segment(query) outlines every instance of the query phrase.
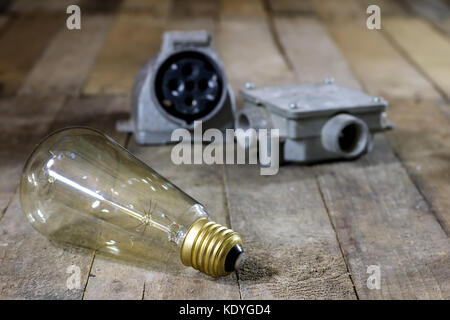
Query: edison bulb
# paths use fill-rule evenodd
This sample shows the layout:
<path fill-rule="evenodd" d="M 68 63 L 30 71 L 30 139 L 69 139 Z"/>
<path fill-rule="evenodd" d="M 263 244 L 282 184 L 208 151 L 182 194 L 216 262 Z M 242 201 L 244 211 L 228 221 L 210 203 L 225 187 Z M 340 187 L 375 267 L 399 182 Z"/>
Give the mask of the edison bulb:
<path fill-rule="evenodd" d="M 240 235 L 232 230 L 211 221 L 208 214 L 203 206 L 145 164 L 116 142 L 97 130 L 86 128 L 66 128 L 51 134 L 38 145 L 27 160 L 22 174 L 20 186 L 20 196 L 22 208 L 28 220 L 35 229 L 52 240 L 90 248 L 125 258 L 130 257 L 147 257 L 161 259 L 173 250 L 179 251 L 181 262 L 214 277 L 225 275 L 240 267 L 245 256 Z"/>

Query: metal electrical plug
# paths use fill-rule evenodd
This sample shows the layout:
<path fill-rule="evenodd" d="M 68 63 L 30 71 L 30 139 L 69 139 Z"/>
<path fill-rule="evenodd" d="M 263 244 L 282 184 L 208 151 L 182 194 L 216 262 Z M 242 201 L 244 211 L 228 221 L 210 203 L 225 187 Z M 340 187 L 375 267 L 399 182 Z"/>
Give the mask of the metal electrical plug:
<path fill-rule="evenodd" d="M 225 76 L 223 66 L 217 54 L 211 47 L 211 35 L 205 31 L 173 31 L 164 33 L 161 51 L 147 62 L 137 74 L 132 94 L 132 112 L 131 119 L 117 124 L 117 131 L 133 132 L 138 144 L 159 144 L 171 142 L 171 134 L 174 129 L 180 128 L 193 129 L 194 121 L 202 121 L 202 129 L 215 128 L 223 130 L 234 127 L 234 119 L 235 103 L 233 94 Z"/>
<path fill-rule="evenodd" d="M 335 85 L 332 80 L 326 79 L 324 83 L 260 87 L 248 86 L 239 92 L 244 100 L 244 107 L 238 114 L 236 120 L 236 127 L 244 129 L 252 128 L 256 129 L 271 128 L 279 129 L 280 139 L 280 160 L 304 163 L 309 163 L 327 160 L 355 158 L 372 149 L 372 135 L 377 132 L 389 129 L 394 126 L 386 120 L 386 111 L 388 104 L 384 99 L 368 95 L 360 91 Z"/>

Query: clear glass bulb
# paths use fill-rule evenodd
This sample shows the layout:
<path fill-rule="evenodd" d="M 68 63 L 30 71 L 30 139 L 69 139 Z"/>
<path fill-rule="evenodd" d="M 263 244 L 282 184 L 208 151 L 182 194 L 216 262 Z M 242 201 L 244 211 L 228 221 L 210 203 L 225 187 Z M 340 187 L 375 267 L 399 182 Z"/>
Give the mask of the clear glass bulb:
<path fill-rule="evenodd" d="M 22 208 L 27 218 L 34 228 L 52 240 L 90 248 L 122 257 L 147 258 L 163 259 L 171 250 L 179 250 L 182 262 L 212 276 L 225 275 L 239 267 L 245 256 L 242 249 L 242 241 L 239 235 L 231 230 L 211 221 L 203 206 L 138 159 L 112 139 L 97 130 L 86 128 L 67 128 L 56 132 L 45 138 L 35 149 L 25 164 L 20 185 L 20 195 Z"/>

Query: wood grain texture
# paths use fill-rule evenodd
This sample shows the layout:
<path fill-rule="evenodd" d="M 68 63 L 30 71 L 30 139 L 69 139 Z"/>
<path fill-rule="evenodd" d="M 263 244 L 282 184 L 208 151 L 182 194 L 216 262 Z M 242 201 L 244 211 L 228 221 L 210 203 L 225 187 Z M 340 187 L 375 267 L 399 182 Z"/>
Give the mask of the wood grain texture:
<path fill-rule="evenodd" d="M 170 159 L 171 146 L 151 147 L 138 147 L 133 141 L 130 146 L 130 150 L 154 169 L 194 198 L 203 204 L 211 216 L 212 220 L 229 227 L 229 215 L 225 195 L 222 167 L 218 165 L 174 165 Z M 164 263 L 154 265 L 152 270 L 148 271 L 146 280 L 144 299 L 240 299 L 239 289 L 235 274 L 217 279 L 212 278 L 193 269 L 183 266 L 179 259 L 179 252 L 174 250 L 170 264 Z"/>
<path fill-rule="evenodd" d="M 14 0 L 10 6 L 8 11 L 11 12 L 21 13 L 44 12 L 58 12 L 62 14 L 66 14 L 66 10 L 69 5 L 79 5 L 80 0 L 41 0 L 37 1 L 33 0 Z"/>
<path fill-rule="evenodd" d="M 283 1 L 257 0 L 173 1 L 137 0 L 109 1 L 75 0 L 82 8 L 82 32 L 68 32 L 65 27 L 67 1 L 35 1 L 17 0 L 0 19 L 0 95 L 14 95 L 20 87 L 20 96 L 0 97 L 0 256 L 0 297 L 4 299 L 263 299 L 271 298 L 302 299 L 450 298 L 449 246 L 450 140 L 450 105 L 442 97 L 448 98 L 448 41 L 445 26 L 448 10 L 436 10 L 437 0 L 426 1 L 345 0 Z M 114 126 L 118 119 L 129 118 L 129 94 L 136 72 L 146 60 L 159 51 L 162 31 L 206 29 L 214 33 L 214 44 L 223 59 L 228 77 L 236 93 L 248 81 L 263 85 L 322 80 L 330 75 L 339 84 L 363 88 L 372 94 L 385 97 L 390 103 L 387 117 L 396 124 L 395 130 L 376 136 L 374 151 L 355 161 L 305 166 L 283 166 L 277 176 L 260 176 L 256 166 L 174 166 L 170 160 L 171 146 L 139 147 L 125 134 L 116 132 Z M 167 261 L 144 265 L 127 262 L 88 250 L 51 243 L 30 226 L 20 208 L 17 185 L 24 161 L 33 147 L 48 132 L 68 125 L 85 125 L 104 131 L 203 204 L 217 222 L 230 226 L 242 234 L 248 259 L 240 272 L 220 279 L 213 279 L 181 264 L 176 249 Z M 383 31 L 370 31 L 365 26 L 367 4 L 381 5 Z M 369 290 L 366 285 L 368 265 L 378 265 L 381 270 L 381 290 Z M 67 266 L 80 266 L 81 288 L 67 290 Z M 411 12 L 426 18 L 429 22 L 407 16 Z M 420 3 L 421 9 L 414 10 L 407 2 Z"/>
<path fill-rule="evenodd" d="M 96 255 L 90 272 L 96 277 L 90 277 L 86 287 L 84 299 L 163 299 L 167 298 L 176 299 L 184 299 L 188 298 L 207 299 L 216 298 L 220 299 L 239 298 L 239 294 L 236 279 L 213 280 L 181 265 L 178 255 L 177 250 L 173 252 L 170 262 L 152 262 L 147 265 L 133 264 L 124 265 L 123 261 L 102 256 Z M 139 147 L 133 143 L 128 147 L 145 161 L 151 160 L 151 165 L 155 162 L 166 168 L 167 175 L 173 178 L 174 183 L 186 174 L 182 175 L 176 165 L 169 167 L 170 157 L 170 149 L 154 147 Z M 206 29 L 213 32 L 213 25 L 210 19 L 197 19 L 193 21 L 186 19 L 173 19 L 166 23 L 161 23 L 161 33 L 167 29 L 187 30 Z M 190 177 L 191 183 L 187 190 L 192 190 L 193 186 L 201 185 L 199 172 L 204 171 L 204 168 L 196 168 Z M 146 52 L 148 58 L 157 53 L 161 44 L 159 36 L 148 39 L 154 42 L 152 52 Z M 211 198 L 211 202 L 215 200 L 220 204 L 225 202 L 216 197 L 223 196 L 223 191 L 218 191 L 218 195 Z M 223 207 L 218 213 L 225 215 Z M 226 223 L 225 219 L 219 219 L 219 223 Z M 209 200 L 211 191 L 206 191 Z M 121 50 L 121 48 L 111 48 L 111 50 Z M 158 154 L 158 158 L 154 159 L 154 154 Z"/>
<path fill-rule="evenodd" d="M 238 0 L 220 0 L 220 18 L 229 17 L 245 17 L 250 19 L 254 18 L 259 19 L 265 15 L 265 10 L 263 0 L 248 0 L 244 1 Z"/>
<path fill-rule="evenodd" d="M 367 90 L 374 94 L 385 96 L 391 103 L 387 116 L 396 124 L 396 128 L 387 134 L 388 138 L 396 153 L 408 169 L 408 171 L 431 206 L 447 233 L 450 226 L 448 208 L 448 160 L 450 156 L 448 143 L 450 134 L 448 104 L 439 101 L 439 93 L 433 89 L 413 66 L 403 60 L 401 55 L 377 32 L 366 32 L 356 26 L 348 24 L 344 26 L 333 25 L 330 29 L 335 36 L 338 44 Z M 390 74 L 389 80 L 392 90 L 387 87 L 385 82 L 377 79 L 376 70 L 391 70 L 394 65 L 397 72 Z"/>
<path fill-rule="evenodd" d="M 149 59 L 158 52 L 161 46 L 161 38 L 164 31 L 177 29 L 184 30 L 186 29 L 193 30 L 204 28 L 211 30 L 210 19 L 197 19 L 193 20 L 185 19 L 172 20 L 168 21 L 153 17 L 151 13 L 145 12 L 141 14 L 135 13 L 119 13 L 118 16 L 90 74 L 86 85 L 83 90 L 83 94 L 118 94 L 129 95 L 131 91 L 136 74 L 140 67 Z"/>
<path fill-rule="evenodd" d="M 417 16 L 422 17 L 428 20 L 436 27 L 448 35 L 450 35 L 450 3 L 445 0 L 431 0 L 427 1 L 415 0 L 403 0 L 402 2 L 405 8 Z"/>
<path fill-rule="evenodd" d="M 172 5 L 172 0 L 123 0 L 119 8 L 120 12 L 147 12 L 151 14 L 156 17 L 163 18 L 167 17 L 170 12 L 170 9 Z"/>
<path fill-rule="evenodd" d="M 385 17 L 390 16 L 402 16 L 407 15 L 407 13 L 402 3 L 402 0 L 399 1 L 395 0 L 361 0 L 360 3 L 364 13 L 366 13 L 366 17 L 370 16 L 366 12 L 368 6 L 373 5 L 377 5 L 380 7 L 380 11 L 382 19 Z"/>
<path fill-rule="evenodd" d="M 39 95 L 60 94 L 60 93 L 75 96 L 79 95 L 82 87 L 94 62 L 112 23 L 113 17 L 109 15 L 87 15 L 83 17 L 81 30 L 69 30 L 65 28 L 61 29 L 60 31 L 51 42 L 28 76 L 19 90 L 18 94 L 35 94 Z"/>
<path fill-rule="evenodd" d="M 86 250 L 67 247 L 61 247 L 56 244 L 52 244 L 43 236 L 33 229 L 25 217 L 20 206 L 18 193 L 16 190 L 22 168 L 27 157 L 34 147 L 50 129 L 52 123 L 64 104 L 65 97 L 55 95 L 51 97 L 38 99 L 34 97 L 26 96 L 11 98 L 4 98 L 0 100 L 0 108 L 2 115 L 0 129 L 2 139 L 0 153 L 0 159 L 1 169 L 4 174 L 0 184 L 0 194 L 2 214 L 0 216 L 0 284 L 0 296 L 4 299 L 80 299 L 83 293 L 83 285 L 86 281 L 92 254 Z M 71 274 L 67 273 L 67 268 L 72 265 L 80 267 L 80 288 L 71 290 L 67 289 L 66 283 Z"/>
<path fill-rule="evenodd" d="M 121 6 L 123 0 L 110 0 L 106 1 L 102 0 L 79 0 L 79 5 L 83 12 L 86 13 L 106 13 L 110 14 L 115 12 L 120 9 L 120 4 Z"/>
<path fill-rule="evenodd" d="M 277 176 L 260 176 L 259 169 L 254 166 L 234 166 L 226 166 L 226 178 L 227 194 L 232 227 L 242 235 L 248 259 L 238 274 L 242 299 L 309 299 L 322 299 L 326 298 L 347 299 L 355 299 L 353 287 L 322 200 L 315 180 L 309 168 L 294 166 L 281 168 Z M 221 18 L 218 30 L 217 44 L 226 66 L 229 79 L 236 91 L 248 80 L 260 85 L 267 85 L 292 82 L 295 76 L 286 64 L 273 39 L 275 35 L 270 33 L 268 23 L 264 16 L 257 19 L 248 19 L 236 17 Z M 243 35 L 241 30 L 248 30 Z"/>
<path fill-rule="evenodd" d="M 0 31 L 1 33 L 2 29 L 6 24 L 8 20 L 8 16 L 4 15 L 0 15 Z"/>
<path fill-rule="evenodd" d="M 316 7 L 313 0 L 298 1 L 296 0 L 267 0 L 268 6 L 273 14 L 295 15 L 293 14 L 312 14 L 316 13 Z"/>
<path fill-rule="evenodd" d="M 131 90 L 135 76 L 140 67 L 150 58 L 152 54 L 158 52 L 160 45 L 160 41 L 164 26 L 162 21 L 157 19 L 146 13 L 141 14 L 135 13 L 119 13 L 91 72 L 88 80 L 83 90 L 83 94 L 129 94 Z"/>
<path fill-rule="evenodd" d="M 404 171 L 383 141 L 376 141 L 377 148 L 366 159 L 368 166 L 364 165 L 365 169 L 359 170 L 352 166 L 342 165 L 320 177 L 321 185 L 326 199 L 336 198 L 328 204 L 329 208 L 336 220 L 337 229 L 344 228 L 348 231 L 341 238 L 344 248 L 349 248 L 348 256 L 355 258 L 352 264 L 352 273 L 355 277 L 365 279 L 364 271 L 367 265 L 375 264 L 381 267 L 383 280 L 381 291 L 368 291 L 363 282 L 355 281 L 362 284 L 358 291 L 363 298 L 372 298 L 376 297 L 408 299 L 422 298 L 423 299 L 436 298 L 447 299 L 449 292 L 449 285 L 442 266 L 448 264 L 448 239 L 422 197 L 415 189 Z M 357 195 L 348 198 L 348 189 L 359 190 Z M 357 220 L 358 228 L 352 231 L 347 229 Z M 401 188 L 399 192 L 393 192 L 392 185 Z M 345 179 L 338 177 L 345 174 Z M 382 233 L 386 237 L 379 237 Z M 349 216 L 353 216 L 349 222 Z M 360 241 L 364 239 L 371 241 Z"/>
<path fill-rule="evenodd" d="M 260 176 L 259 168 L 252 166 L 234 166 L 226 166 L 227 193 L 230 210 L 232 228 L 242 235 L 248 258 L 239 272 L 239 280 L 242 298 L 247 299 L 356 299 L 355 293 L 325 208 L 312 169 L 307 167 L 291 166 L 282 167 L 276 176 Z"/>
<path fill-rule="evenodd" d="M 129 118 L 129 99 L 125 96 L 117 96 L 111 95 L 109 96 L 89 96 L 79 97 L 68 97 L 64 107 L 59 111 L 57 116 L 51 124 L 51 131 L 57 130 L 69 126 L 88 126 L 99 130 L 105 133 L 123 145 L 127 142 L 127 134 L 115 131 L 115 125 L 118 120 L 123 120 Z"/>
<path fill-rule="evenodd" d="M 424 198 L 417 189 L 404 168 L 399 162 L 381 135 L 376 139 L 374 150 L 363 158 L 355 162 L 326 165 L 317 168 L 320 186 L 351 270 L 359 297 L 365 299 L 448 299 L 450 294 L 449 270 L 447 267 L 450 262 L 450 242 Z M 372 264 L 380 267 L 381 284 L 379 290 L 369 290 L 366 283 L 368 278 L 367 269 Z"/>
<path fill-rule="evenodd" d="M 0 275 L 0 296 L 4 299 L 80 299 L 83 293 L 83 285 L 89 272 L 89 266 L 92 259 L 92 252 L 85 249 L 70 247 L 61 247 L 57 244 L 50 243 L 49 240 L 32 228 L 21 209 L 18 194 L 16 194 L 4 217 L 0 221 Z M 72 274 L 67 272 L 69 266 L 76 266 L 80 268 L 80 288 L 68 289 L 67 284 L 68 279 Z"/>
<path fill-rule="evenodd" d="M 389 142 L 426 198 L 446 233 L 450 236 L 450 214 L 448 209 L 450 205 L 450 183 L 450 121 L 441 108 L 450 108 L 448 104 L 440 108 L 437 104 L 444 102 L 426 101 L 397 100 L 391 102 L 389 116 L 396 124 L 396 129 L 388 134 Z"/>
<path fill-rule="evenodd" d="M 88 299 L 141 299 L 144 281 L 136 275 L 143 273 L 140 268 L 129 264 L 119 259 L 115 259 L 105 255 L 95 252 L 91 260 L 84 261 L 83 270 L 87 270 L 87 274 L 83 274 L 85 280 L 86 278 L 83 295 L 79 298 Z M 107 134 L 122 145 L 127 145 L 127 133 L 120 133 L 115 130 L 115 124 L 117 120 L 128 118 L 129 108 L 129 99 L 125 96 L 89 96 L 80 98 L 69 98 L 63 109 L 59 112 L 58 116 L 52 125 L 52 129 L 56 130 L 69 125 L 75 125 L 86 126 L 97 129 Z"/>
<path fill-rule="evenodd" d="M 275 17 L 274 22 L 282 46 L 290 49 L 285 51 L 296 72 L 296 77 L 299 82 L 321 82 L 325 78 L 339 75 L 339 78 L 335 79 L 336 83 L 345 86 L 359 89 L 360 85 L 353 75 L 347 63 L 343 58 L 340 52 L 336 48 L 334 43 L 329 37 L 322 37 L 321 41 L 317 42 L 317 34 L 326 34 L 326 29 L 315 18 Z M 324 61 L 334 61 L 325 68 L 321 67 Z M 314 50 L 309 47 L 313 44 Z"/>
<path fill-rule="evenodd" d="M 330 0 L 314 0 L 318 16 L 325 21 L 347 21 L 352 20 L 356 22 L 365 25 L 366 19 L 366 9 L 361 4 L 360 0 L 342 0 L 338 1 Z"/>
<path fill-rule="evenodd" d="M 179 18 L 185 18 L 189 17 L 194 18 L 205 17 L 212 18 L 217 17 L 219 10 L 220 4 L 220 0 L 193 0 L 189 1 L 179 0 L 172 0 L 171 9 L 171 16 L 176 19 Z"/>
<path fill-rule="evenodd" d="M 293 75 L 282 55 L 280 55 L 276 45 L 272 38 L 270 29 L 266 20 L 262 18 L 256 19 L 251 19 L 221 18 L 217 28 L 216 39 L 216 45 L 218 49 L 225 66 L 228 79 L 232 86 L 235 93 L 245 86 L 245 82 L 251 82 L 258 86 L 259 85 L 275 83 L 287 83 L 293 80 Z"/>
<path fill-rule="evenodd" d="M 178 248 L 174 248 L 167 261 L 153 261 L 146 265 L 126 264 L 122 261 L 97 255 L 90 273 L 96 276 L 89 279 L 84 298 L 91 299 L 239 299 L 239 290 L 235 275 L 218 279 L 214 279 L 195 270 L 181 265 Z M 228 215 L 222 181 L 222 171 L 220 166 L 183 166 L 173 165 L 170 160 L 171 146 L 145 147 L 138 146 L 132 141 L 129 148 L 135 155 L 190 195 L 203 203 L 214 221 L 226 225 L 228 224 Z"/>
<path fill-rule="evenodd" d="M 9 206 L 3 218 L 0 222 L 0 242 L 2 271 L 1 275 L 2 279 L 0 289 L 1 296 L 5 298 L 52 299 L 82 299 L 94 256 L 93 250 L 73 248 L 50 242 L 33 229 L 22 213 L 17 192 L 13 202 Z M 11 160 L 15 167 L 5 168 L 10 174 L 14 174 L 9 181 L 10 185 L 6 191 L 12 196 L 16 188 L 16 183 L 12 184 L 11 181 L 18 181 L 22 166 L 33 145 L 47 132 L 71 125 L 87 125 L 103 131 L 124 143 L 127 134 L 118 135 L 114 129 L 115 121 L 123 117 L 125 112 L 128 108 L 127 100 L 122 97 L 90 97 L 79 99 L 70 99 L 63 105 L 64 98 L 54 101 L 49 98 L 41 98 L 42 102 L 38 103 L 36 97 L 27 95 L 16 98 L 12 104 L 17 107 L 8 109 L 8 105 L 2 105 L 2 110 L 8 111 L 7 117 L 10 136 L 14 134 L 12 142 L 17 143 L 4 151 L 9 153 L 13 149 L 15 157 Z M 70 275 L 65 271 L 71 264 L 80 268 L 80 289 L 67 290 L 66 282 Z M 2 195 L 5 195 L 6 181 L 2 185 Z M 26 136 L 17 133 L 28 132 Z M 7 157 L 2 151 L 2 159 Z M 19 153 L 15 148 L 26 152 Z M 34 117 L 28 117 L 34 111 Z M 49 260 L 56 262 L 48 264 Z"/>
<path fill-rule="evenodd" d="M 450 43 L 449 38 L 441 34 L 424 21 L 418 19 L 404 18 L 386 18 L 383 23 L 388 34 L 402 50 L 433 83 L 440 92 L 448 99 L 450 99 Z M 420 39 L 420 46 L 417 40 Z"/>
<path fill-rule="evenodd" d="M 65 20 L 59 15 L 32 15 L 22 15 L 11 19 L 9 26 L 4 32 L 0 34 L 0 45 L 2 49 L 0 51 L 0 95 L 10 95 L 14 94 L 46 46 L 57 30 L 65 27 Z"/>
<path fill-rule="evenodd" d="M 419 298 L 448 298 L 449 283 L 442 274 L 443 270 L 440 266 L 448 263 L 449 241 L 445 231 L 426 199 L 410 178 L 406 170 L 391 151 L 384 136 L 378 136 L 375 142 L 375 149 L 367 155 L 354 162 L 324 165 L 315 168 L 328 211 L 332 219 L 354 280 L 359 298 Z M 379 72 L 386 72 L 398 63 L 401 67 L 401 60 L 395 51 L 386 47 L 389 43 L 381 41 L 377 33 L 371 33 L 365 38 L 359 35 L 360 31 L 355 23 L 352 28 L 347 25 L 343 27 L 334 24 L 329 29 L 335 34 L 342 34 L 336 38 L 352 67 L 363 82 L 374 75 L 362 67 L 376 61 Z M 381 269 L 381 290 L 369 290 L 366 284 L 368 265 L 378 265 Z M 404 64 L 400 72 L 396 72 L 391 76 L 395 84 L 407 79 L 407 75 L 413 72 L 410 65 Z M 378 92 L 383 87 L 371 86 L 367 84 L 367 89 Z M 370 56 L 363 48 L 378 47 Z M 423 91 L 411 84 L 410 90 L 419 94 Z M 386 88 L 387 97 L 389 92 Z"/>
<path fill-rule="evenodd" d="M 16 97 L 0 98 L 0 110 L 2 115 L 0 119 L 0 168 L 2 172 L 2 178 L 0 181 L 0 218 L 4 213 L 17 187 L 22 168 L 28 155 L 43 136 L 48 133 L 50 125 L 63 105 L 64 101 L 64 97 L 60 96 L 55 96 L 47 98 L 37 99 L 33 97 Z"/>
<path fill-rule="evenodd" d="M 89 276 L 83 297 L 84 300 L 142 300 L 145 280 L 145 271 L 141 268 L 117 259 L 100 255 L 96 253 L 92 267 L 89 272 Z"/>
<path fill-rule="evenodd" d="M 392 98 L 429 98 L 433 99 L 439 97 L 439 95 L 430 83 L 415 69 L 404 58 L 399 52 L 392 47 L 383 35 L 381 31 L 368 30 L 364 25 L 352 22 L 343 22 L 341 23 L 328 23 L 328 30 L 332 34 L 350 65 L 352 70 L 361 82 L 364 87 L 369 89 L 372 94 Z"/>

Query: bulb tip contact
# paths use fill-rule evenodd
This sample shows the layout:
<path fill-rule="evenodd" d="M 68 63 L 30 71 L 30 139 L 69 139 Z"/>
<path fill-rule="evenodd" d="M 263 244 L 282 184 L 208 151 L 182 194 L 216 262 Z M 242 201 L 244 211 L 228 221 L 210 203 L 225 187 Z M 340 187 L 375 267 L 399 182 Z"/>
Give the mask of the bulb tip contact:
<path fill-rule="evenodd" d="M 245 260 L 246 256 L 244 251 L 241 245 L 240 244 L 236 244 L 231 248 L 226 257 L 225 262 L 225 271 L 227 272 L 231 272 L 240 269 L 240 268 Z"/>

